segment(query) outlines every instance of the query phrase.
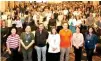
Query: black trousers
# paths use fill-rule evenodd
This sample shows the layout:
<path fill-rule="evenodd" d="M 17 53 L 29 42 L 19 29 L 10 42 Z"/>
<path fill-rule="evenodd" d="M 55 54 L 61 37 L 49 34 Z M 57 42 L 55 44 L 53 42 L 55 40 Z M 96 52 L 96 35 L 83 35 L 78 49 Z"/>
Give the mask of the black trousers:
<path fill-rule="evenodd" d="M 81 46 L 78 50 L 75 46 L 74 49 L 75 57 L 75 61 L 81 61 L 82 55 L 82 48 Z"/>
<path fill-rule="evenodd" d="M 59 60 L 60 56 L 60 53 L 48 53 L 47 61 L 59 61 L 60 59 Z"/>
<path fill-rule="evenodd" d="M 8 60 L 9 61 L 19 61 L 19 57 L 18 48 L 14 49 L 10 48 L 11 52 L 12 53 L 8 56 L 10 56 Z"/>
<path fill-rule="evenodd" d="M 86 49 L 87 56 L 87 60 L 90 61 L 92 61 L 92 58 L 94 49 Z"/>

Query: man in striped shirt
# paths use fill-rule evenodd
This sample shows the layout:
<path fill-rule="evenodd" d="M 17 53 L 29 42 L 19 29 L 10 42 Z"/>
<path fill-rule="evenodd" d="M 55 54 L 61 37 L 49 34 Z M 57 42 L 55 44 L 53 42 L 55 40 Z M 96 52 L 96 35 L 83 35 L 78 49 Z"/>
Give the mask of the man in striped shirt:
<path fill-rule="evenodd" d="M 7 46 L 7 50 L 10 56 L 10 59 L 8 60 L 13 61 L 19 61 L 17 60 L 18 56 L 17 58 L 18 52 L 19 50 L 20 52 L 20 38 L 18 34 L 16 34 L 16 28 L 12 28 L 11 31 L 11 35 L 9 35 L 6 42 Z"/>

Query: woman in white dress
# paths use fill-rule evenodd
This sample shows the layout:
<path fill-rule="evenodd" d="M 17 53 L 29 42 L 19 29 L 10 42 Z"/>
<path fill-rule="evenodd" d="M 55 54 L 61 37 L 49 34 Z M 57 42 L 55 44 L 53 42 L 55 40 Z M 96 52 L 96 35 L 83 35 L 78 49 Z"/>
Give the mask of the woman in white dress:
<path fill-rule="evenodd" d="M 47 61 L 59 61 L 59 57 L 60 49 L 60 36 L 61 35 L 57 34 L 56 29 L 55 27 L 52 27 L 51 32 L 49 35 L 48 40 L 49 47 L 48 51 L 49 55 L 48 53 L 49 60 Z"/>

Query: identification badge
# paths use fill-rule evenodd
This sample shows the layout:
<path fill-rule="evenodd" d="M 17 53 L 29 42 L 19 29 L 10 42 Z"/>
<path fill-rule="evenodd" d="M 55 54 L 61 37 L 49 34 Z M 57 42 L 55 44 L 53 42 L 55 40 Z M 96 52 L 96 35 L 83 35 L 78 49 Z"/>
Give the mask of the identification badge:
<path fill-rule="evenodd" d="M 26 42 L 28 42 L 27 39 Z"/>
<path fill-rule="evenodd" d="M 89 40 L 88 43 L 90 42 Z"/>

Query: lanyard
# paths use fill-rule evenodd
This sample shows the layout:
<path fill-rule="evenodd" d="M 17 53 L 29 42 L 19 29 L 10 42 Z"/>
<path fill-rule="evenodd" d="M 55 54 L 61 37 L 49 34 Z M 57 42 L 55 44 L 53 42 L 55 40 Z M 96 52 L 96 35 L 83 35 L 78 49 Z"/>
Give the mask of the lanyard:
<path fill-rule="evenodd" d="M 87 41 L 89 44 L 92 37 L 92 35 L 87 35 L 87 40 L 89 41 Z"/>
<path fill-rule="evenodd" d="M 26 34 L 25 38 L 26 36 L 25 40 L 26 38 L 26 42 L 28 42 L 30 38 L 30 34 Z"/>

